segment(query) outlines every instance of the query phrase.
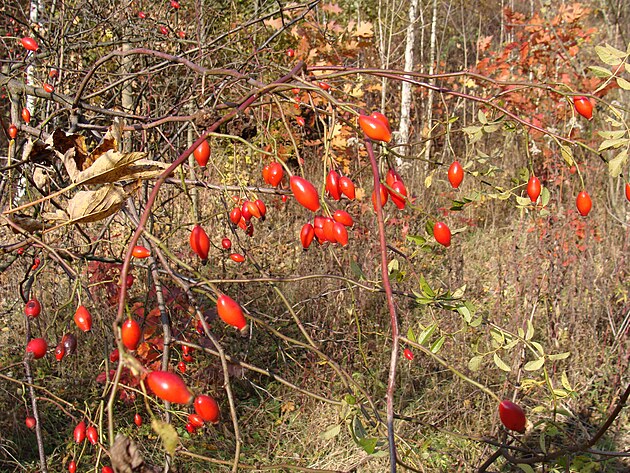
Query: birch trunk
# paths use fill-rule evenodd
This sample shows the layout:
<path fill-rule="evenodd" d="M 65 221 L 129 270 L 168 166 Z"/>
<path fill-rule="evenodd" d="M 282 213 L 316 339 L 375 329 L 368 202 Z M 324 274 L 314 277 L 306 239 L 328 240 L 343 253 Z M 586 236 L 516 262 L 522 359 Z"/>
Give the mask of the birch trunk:
<path fill-rule="evenodd" d="M 408 145 L 409 141 L 410 118 L 412 98 L 412 91 L 411 84 L 407 82 L 403 82 L 401 88 L 401 104 L 399 130 L 397 142 L 402 145 Z M 415 65 L 414 60 L 416 19 L 418 4 L 418 0 L 411 0 L 409 6 L 409 22 L 406 33 L 405 62 L 404 71 L 413 71 Z M 402 159 L 397 156 L 396 163 L 399 168 L 402 164 Z M 404 154 L 409 154 L 411 150 L 407 147 Z"/>
<path fill-rule="evenodd" d="M 432 130 L 432 112 L 434 96 L 433 90 L 429 89 L 428 93 L 426 115 L 426 122 L 427 138 L 424 157 L 426 162 L 425 167 L 428 167 L 428 163 L 430 158 L 432 145 L 431 128 Z M 437 15 L 437 0 L 433 1 L 431 28 L 430 45 L 429 74 L 431 75 L 435 73 L 436 52 L 436 37 Z M 433 85 L 436 81 L 430 78 L 429 83 Z"/>

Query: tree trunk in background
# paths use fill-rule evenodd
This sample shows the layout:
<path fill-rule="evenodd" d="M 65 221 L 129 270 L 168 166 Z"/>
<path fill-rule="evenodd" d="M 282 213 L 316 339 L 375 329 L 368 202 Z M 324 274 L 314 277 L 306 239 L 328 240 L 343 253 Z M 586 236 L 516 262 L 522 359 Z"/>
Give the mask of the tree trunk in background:
<path fill-rule="evenodd" d="M 426 115 L 426 121 L 424 129 L 426 129 L 426 134 L 425 138 L 427 139 L 424 156 L 426 163 L 424 168 L 428 168 L 428 162 L 430 158 L 432 143 L 431 135 L 432 121 L 432 111 L 434 95 L 433 90 L 429 89 L 428 93 Z M 433 0 L 433 4 L 431 26 L 430 48 L 429 69 L 428 74 L 434 74 L 435 70 L 436 54 L 436 44 L 437 8 L 437 0 Z M 435 81 L 431 79 L 429 83 L 434 85 Z"/>
<path fill-rule="evenodd" d="M 412 93 L 411 84 L 407 82 L 403 82 L 401 88 L 401 105 L 399 129 L 399 135 L 397 140 L 398 144 L 408 145 L 409 141 L 410 116 L 412 99 Z M 418 0 L 410 0 L 408 16 L 409 20 L 406 35 L 405 62 L 404 71 L 413 71 L 415 65 L 414 61 L 415 39 L 416 17 L 418 5 Z M 402 158 L 396 158 L 396 164 L 400 167 L 402 163 Z M 403 153 L 409 155 L 411 150 L 407 147 Z"/>

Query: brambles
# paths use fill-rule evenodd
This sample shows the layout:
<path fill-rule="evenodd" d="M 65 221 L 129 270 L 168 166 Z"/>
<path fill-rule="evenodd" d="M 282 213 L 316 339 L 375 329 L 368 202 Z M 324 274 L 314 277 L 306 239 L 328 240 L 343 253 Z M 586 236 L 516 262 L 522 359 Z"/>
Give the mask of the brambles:
<path fill-rule="evenodd" d="M 206 422 L 217 423 L 219 420 L 220 412 L 219 407 L 216 401 L 211 397 L 207 395 L 200 395 L 195 398 L 194 405 L 195 412 Z"/>
<path fill-rule="evenodd" d="M 136 245 L 132 250 L 132 256 L 139 259 L 143 259 L 149 257 L 151 253 L 150 254 L 150 250 L 142 246 Z"/>
<path fill-rule="evenodd" d="M 205 168 L 209 160 L 211 152 L 209 144 L 205 139 L 193 152 L 195 160 L 199 165 L 200 167 Z"/>
<path fill-rule="evenodd" d="M 437 222 L 434 224 L 433 231 L 434 237 L 437 242 L 446 247 L 449 247 L 451 243 L 451 232 L 449 228 L 445 223 L 441 222 Z"/>
<path fill-rule="evenodd" d="M 140 327 L 136 321 L 132 319 L 127 319 L 123 324 L 121 328 L 121 336 L 123 345 L 130 351 L 134 351 L 137 347 L 139 343 L 141 336 L 141 331 Z"/>
<path fill-rule="evenodd" d="M 39 359 L 45 356 L 47 351 L 48 347 L 47 343 L 44 338 L 34 338 L 27 343 L 26 350 L 27 353 L 32 353 L 33 359 Z"/>
<path fill-rule="evenodd" d="M 525 431 L 526 419 L 524 412 L 521 407 L 509 400 L 503 400 L 499 405 L 499 413 L 502 424 L 508 429 L 522 433 Z"/>
<path fill-rule="evenodd" d="M 576 206 L 579 213 L 583 216 L 587 216 L 590 212 L 592 208 L 592 202 L 589 194 L 585 191 L 581 191 L 578 195 L 576 199 Z"/>
<path fill-rule="evenodd" d="M 453 188 L 458 188 L 463 181 L 464 177 L 464 172 L 462 167 L 460 163 L 456 159 L 450 166 L 448 170 L 447 176 L 450 183 Z"/>
<path fill-rule="evenodd" d="M 191 402 L 193 397 L 188 388 L 180 376 L 174 373 L 163 371 L 153 371 L 146 376 L 147 385 L 156 396 L 165 401 L 178 404 L 187 404 Z"/>
<path fill-rule="evenodd" d="M 33 318 L 35 318 L 39 316 L 41 312 L 41 306 L 37 299 L 31 299 L 26 303 L 24 311 L 26 316 Z"/>
<path fill-rule="evenodd" d="M 235 327 L 240 330 L 246 329 L 247 323 L 240 305 L 227 295 L 223 294 L 217 298 L 217 311 L 220 318 L 226 323 Z"/>
<path fill-rule="evenodd" d="M 316 212 L 320 207 L 319 196 L 314 186 L 310 182 L 303 178 L 294 175 L 290 179 L 290 187 L 297 201 L 304 207 L 314 212 Z"/>
<path fill-rule="evenodd" d="M 201 258 L 202 262 L 207 261 L 210 246 L 210 242 L 208 236 L 204 230 L 200 225 L 195 225 L 190 235 L 189 241 L 191 249 Z"/>
<path fill-rule="evenodd" d="M 573 98 L 573 102 L 576 110 L 580 115 L 589 120 L 592 119 L 593 113 L 593 105 L 587 97 L 581 96 L 577 96 Z"/>
<path fill-rule="evenodd" d="M 535 176 L 531 176 L 528 182 L 527 187 L 527 193 L 531 201 L 535 203 L 540 195 L 541 191 L 541 185 L 539 179 Z"/>
<path fill-rule="evenodd" d="M 91 330 L 92 326 L 92 319 L 91 315 L 87 309 L 81 304 L 77 309 L 74 315 L 74 319 L 75 323 L 80 330 L 87 332 Z"/>

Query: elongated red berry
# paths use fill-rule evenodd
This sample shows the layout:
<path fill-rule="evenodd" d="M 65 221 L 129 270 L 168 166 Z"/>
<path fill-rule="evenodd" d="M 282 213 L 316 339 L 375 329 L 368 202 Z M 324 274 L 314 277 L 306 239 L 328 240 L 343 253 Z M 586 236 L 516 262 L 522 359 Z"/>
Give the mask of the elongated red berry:
<path fill-rule="evenodd" d="M 526 417 L 522 408 L 516 404 L 508 400 L 502 400 L 499 406 L 499 410 L 500 420 L 507 429 L 523 433 L 526 425 Z"/>
<path fill-rule="evenodd" d="M 189 242 L 192 250 L 204 261 L 208 260 L 208 255 L 210 244 L 208 236 L 204 230 L 200 225 L 196 225 L 191 232 Z"/>
<path fill-rule="evenodd" d="M 304 207 L 315 212 L 320 208 L 319 196 L 314 186 L 307 180 L 299 176 L 294 175 L 290 179 L 290 187 L 297 201 Z"/>
<path fill-rule="evenodd" d="M 218 422 L 220 413 L 219 407 L 216 401 L 212 397 L 205 395 L 198 395 L 194 402 L 195 411 L 204 421 L 214 423 Z"/>
<path fill-rule="evenodd" d="M 453 188 L 458 188 L 462 182 L 464 177 L 464 172 L 462 167 L 459 161 L 454 161 L 449 168 L 448 173 L 448 179 L 451 184 Z"/>
<path fill-rule="evenodd" d="M 578 195 L 576 199 L 576 205 L 579 212 L 582 216 L 587 216 L 590 212 L 592 208 L 592 201 L 589 195 L 586 191 L 581 191 Z"/>
<path fill-rule="evenodd" d="M 450 246 L 451 242 L 451 232 L 449 228 L 445 223 L 441 222 L 435 222 L 433 229 L 434 237 L 438 243 L 446 247 Z"/>
<path fill-rule="evenodd" d="M 300 234 L 300 238 L 302 245 L 305 250 L 309 247 L 315 235 L 313 227 L 310 223 L 303 224 Z"/>
<path fill-rule="evenodd" d="M 573 98 L 574 105 L 576 110 L 580 115 L 589 120 L 593 117 L 593 105 L 587 97 L 581 96 L 577 96 Z"/>
<path fill-rule="evenodd" d="M 185 383 L 180 376 L 174 373 L 166 371 L 153 371 L 148 374 L 146 380 L 148 386 L 155 395 L 161 399 L 172 403 L 183 404 L 187 404 L 191 402 L 193 397 Z"/>
<path fill-rule="evenodd" d="M 195 160 L 196 160 L 200 167 L 206 167 L 207 163 L 208 163 L 211 152 L 210 147 L 207 141 L 208 140 L 204 140 L 193 152 Z"/>
<path fill-rule="evenodd" d="M 246 329 L 247 323 L 242 310 L 239 304 L 227 295 L 223 294 L 217 298 L 217 312 L 219 316 L 224 322 L 241 330 Z"/>
<path fill-rule="evenodd" d="M 537 200 L 541 192 L 541 185 L 539 179 L 535 176 L 531 176 L 528 182 L 527 187 L 527 193 L 531 201 L 535 203 Z"/>
<path fill-rule="evenodd" d="M 92 319 L 91 315 L 87 309 L 87 308 L 82 305 L 80 305 L 77 309 L 75 313 L 74 318 L 75 323 L 80 330 L 87 332 L 91 330 L 92 326 Z"/>
<path fill-rule="evenodd" d="M 142 259 L 146 258 L 150 256 L 150 250 L 145 247 L 138 245 L 132 249 L 132 253 L 133 257 L 140 259 Z"/>

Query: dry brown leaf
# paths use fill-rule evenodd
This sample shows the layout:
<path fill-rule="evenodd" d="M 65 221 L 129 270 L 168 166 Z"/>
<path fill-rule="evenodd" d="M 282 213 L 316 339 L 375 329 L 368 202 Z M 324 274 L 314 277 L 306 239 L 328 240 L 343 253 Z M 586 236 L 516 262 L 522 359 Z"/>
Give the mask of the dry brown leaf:
<path fill-rule="evenodd" d="M 279 18 L 264 20 L 263 23 L 264 25 L 276 30 L 280 30 L 284 25 L 282 18 L 278 17 Z"/>
<path fill-rule="evenodd" d="M 75 154 L 75 148 L 68 151 L 64 157 L 64 164 L 68 173 L 74 184 L 97 184 L 112 183 L 120 180 L 126 177 L 130 173 L 129 168 L 131 164 L 146 157 L 146 153 L 142 152 L 122 153 L 111 149 L 100 155 L 90 167 L 82 171 L 76 167 Z"/>
<path fill-rule="evenodd" d="M 83 164 L 88 155 L 84 136 L 77 134 L 69 135 L 60 129 L 56 129 L 46 142 L 46 144 L 50 145 L 54 150 L 58 152 L 60 157 L 62 157 L 71 149 L 75 148 L 75 158 L 77 161 L 77 166 L 82 169 Z"/>
<path fill-rule="evenodd" d="M 356 30 L 351 34 L 355 37 L 366 39 L 372 38 L 374 36 L 373 25 L 371 22 L 362 22 L 357 25 Z"/>
<path fill-rule="evenodd" d="M 98 221 L 108 217 L 122 208 L 123 204 L 129 195 L 120 187 L 109 185 L 93 191 L 80 191 L 69 201 L 67 209 L 70 219 L 67 223 L 69 224 Z"/>
<path fill-rule="evenodd" d="M 49 226 L 44 223 L 40 220 L 35 219 L 29 216 L 20 214 L 13 214 L 13 215 L 6 217 L 15 224 L 20 227 L 28 233 L 32 233 L 41 231 L 49 227 Z M 12 231 L 17 232 L 16 229 Z"/>
<path fill-rule="evenodd" d="M 138 179 L 145 180 L 157 178 L 169 167 L 169 164 L 145 159 L 141 159 L 136 161 L 128 167 L 128 173 L 125 177 L 125 179 Z"/>

